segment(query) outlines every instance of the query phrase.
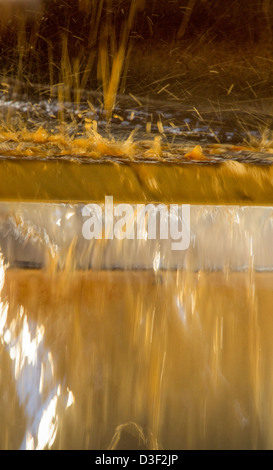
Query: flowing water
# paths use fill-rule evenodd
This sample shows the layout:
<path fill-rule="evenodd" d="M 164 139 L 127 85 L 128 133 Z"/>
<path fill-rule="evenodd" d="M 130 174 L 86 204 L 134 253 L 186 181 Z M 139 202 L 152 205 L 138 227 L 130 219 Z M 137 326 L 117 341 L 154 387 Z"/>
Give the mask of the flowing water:
<path fill-rule="evenodd" d="M 273 252 L 272 247 L 273 211 L 271 207 L 217 206 L 191 206 L 190 245 L 185 251 L 172 251 L 170 240 L 153 239 L 109 240 L 85 240 L 82 235 L 82 204 L 1 203 L 1 293 L 0 335 L 1 340 L 0 367 L 1 418 L 0 445 L 2 449 L 159 449 L 249 449 L 272 448 L 272 371 L 271 308 L 273 300 Z"/>
<path fill-rule="evenodd" d="M 170 213 L 187 232 L 189 244 L 185 250 L 174 250 L 169 237 L 150 239 L 146 224 L 140 237 L 86 240 L 83 236 L 83 203 L 22 201 L 21 188 L 9 179 L 16 201 L 3 198 L 0 203 L 0 449 L 273 449 L 273 358 L 271 309 L 273 304 L 273 207 L 269 205 L 227 205 L 190 204 L 190 217 Z M 124 180 L 124 162 L 145 162 L 154 165 L 217 165 L 232 159 L 235 185 L 246 163 L 256 163 L 256 178 L 262 188 L 259 169 L 272 165 L 271 98 L 270 53 L 251 44 L 251 54 L 245 60 L 237 46 L 230 56 L 221 42 L 200 33 L 196 46 L 187 50 L 180 41 L 197 2 L 191 2 L 183 9 L 189 12 L 181 18 L 177 41 L 165 30 L 160 37 L 162 15 L 153 12 L 157 2 L 146 2 L 146 8 L 153 5 L 151 12 L 143 10 L 145 2 L 119 2 L 117 11 L 113 1 L 54 2 L 27 0 L 0 1 L 4 13 L 1 20 L 0 163 L 21 159 L 47 162 L 55 159 L 72 161 L 84 171 L 83 163 L 110 162 L 120 170 L 120 184 L 127 188 L 148 181 L 151 195 L 157 193 L 157 182 L 145 173 L 129 182 Z M 134 234 L 137 208 L 133 203 L 131 225 Z M 262 2 L 265 15 L 269 15 L 269 2 Z M 257 123 L 268 131 L 261 138 Z M 127 87 L 137 94 L 117 92 Z M 211 190 L 220 193 L 217 180 Z M 245 201 L 249 187 L 240 192 Z M 0 175 L 3 186 L 7 176 L 3 171 Z M 33 172 L 31 184 L 39 185 Z M 219 64 L 214 56 L 220 49 Z M 101 200 L 98 206 L 103 212 L 105 208 Z M 138 23 L 133 22 L 139 12 Z"/>

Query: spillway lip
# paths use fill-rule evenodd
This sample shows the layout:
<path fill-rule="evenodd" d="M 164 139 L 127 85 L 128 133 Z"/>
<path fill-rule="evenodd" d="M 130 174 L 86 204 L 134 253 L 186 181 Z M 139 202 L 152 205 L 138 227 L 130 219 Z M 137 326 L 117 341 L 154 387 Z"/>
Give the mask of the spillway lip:
<path fill-rule="evenodd" d="M 251 205 L 273 205 L 273 166 L 250 163 L 241 163 L 232 159 L 221 163 L 205 164 L 201 163 L 189 164 L 161 162 L 154 164 L 143 162 L 134 162 L 126 161 L 121 164 L 109 161 L 86 162 L 75 160 L 53 159 L 42 160 L 10 159 L 0 159 L 0 201 L 56 202 L 69 203 L 104 202 L 106 196 L 113 196 L 114 202 L 135 203 L 196 204 Z"/>

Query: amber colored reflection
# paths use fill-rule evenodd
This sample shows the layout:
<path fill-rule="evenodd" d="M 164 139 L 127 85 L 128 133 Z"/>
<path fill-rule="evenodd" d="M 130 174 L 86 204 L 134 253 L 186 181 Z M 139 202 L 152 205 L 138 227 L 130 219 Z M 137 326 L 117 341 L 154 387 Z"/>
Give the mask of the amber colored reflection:
<path fill-rule="evenodd" d="M 2 308 L 2 327 L 0 362 L 0 387 L 1 405 L 0 448 L 23 448 L 26 442 L 29 448 L 88 449 L 124 448 L 128 447 L 178 449 L 273 448 L 272 426 L 273 406 L 272 396 L 273 358 L 272 334 L 273 322 L 271 311 L 273 303 L 272 273 L 232 273 L 138 272 L 100 271 L 96 272 L 50 273 L 39 271 L 7 270 L 1 296 Z M 8 308 L 6 321 L 3 316 L 4 305 Z M 16 360 L 11 350 L 17 344 Z"/>

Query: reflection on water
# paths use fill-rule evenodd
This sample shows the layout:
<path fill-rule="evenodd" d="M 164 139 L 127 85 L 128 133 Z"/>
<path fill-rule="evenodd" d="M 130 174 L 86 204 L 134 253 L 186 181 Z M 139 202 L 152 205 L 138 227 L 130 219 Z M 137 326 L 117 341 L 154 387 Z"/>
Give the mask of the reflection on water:
<path fill-rule="evenodd" d="M 54 442 L 58 426 L 58 417 L 57 406 L 61 392 L 61 384 L 56 382 L 54 364 L 51 352 L 46 346 L 44 339 L 45 333 L 43 325 L 28 317 L 23 305 L 19 307 L 11 321 L 7 325 L 7 317 L 9 304 L 6 300 L 5 303 L 1 303 L 1 341 L 5 352 L 7 352 L 11 360 L 10 365 L 12 377 L 14 381 L 19 406 L 24 408 L 26 423 L 25 433 L 20 448 L 23 449 L 43 449 L 46 447 L 51 447 Z M 65 399 L 67 393 L 66 407 L 70 406 L 73 402 L 73 394 L 67 389 L 66 393 L 62 392 L 61 402 Z M 5 276 L 3 263 L 1 263 L 1 278 L 3 281 Z"/>
<path fill-rule="evenodd" d="M 190 247 L 185 251 L 172 251 L 171 240 L 136 240 L 83 240 L 82 235 L 82 205 L 0 203 L 0 449 L 7 449 L 245 449 L 273 448 L 272 418 L 273 356 L 271 307 L 273 303 L 273 207 L 191 206 Z M 145 14 L 144 29 L 132 21 L 141 2 L 131 2 L 129 17 L 124 1 L 115 9 L 113 1 L 80 1 L 77 17 L 70 1 L 63 10 L 57 2 L 43 2 L 44 17 L 36 0 L 26 2 L 1 0 L 2 74 L 0 96 L 0 158 L 51 159 L 112 161 L 113 165 L 126 161 L 173 162 L 208 161 L 219 163 L 229 159 L 244 162 L 272 164 L 271 99 L 267 91 L 269 58 L 264 46 L 264 33 L 270 32 L 268 1 L 256 2 L 266 27 L 254 52 L 251 30 L 255 22 L 246 19 L 252 46 L 237 55 L 212 40 L 208 49 L 201 32 L 197 47 L 180 47 L 181 31 L 199 2 L 189 2 L 187 15 L 172 33 L 171 44 L 164 32 L 166 15 Z M 146 179 L 150 195 L 158 193 L 157 181 L 140 170 L 135 175 L 140 187 Z M 215 18 L 211 18 L 214 32 L 225 17 Z M 232 9 L 235 33 L 242 38 Z M 139 38 L 144 39 L 144 54 L 138 47 Z M 129 45 L 130 32 L 138 40 Z M 192 151 L 196 144 L 203 146 L 194 155 Z M 11 181 L 19 200 L 20 189 Z M 259 181 L 261 188 L 271 175 Z M 217 196 L 220 191 L 216 180 L 214 190 Z M 239 196 L 247 200 L 246 191 Z M 119 179 L 122 186 L 126 173 Z M 33 171 L 31 185 L 37 176 Z M 115 94 L 122 89 L 128 94 Z"/>
<path fill-rule="evenodd" d="M 57 254 L 61 241 L 61 234 L 66 233 L 60 219 L 71 223 L 78 211 L 77 207 L 63 206 L 54 209 L 57 223 L 54 228 L 45 204 L 40 220 L 35 219 L 44 237 L 29 236 L 29 232 L 16 232 L 13 218 L 2 217 L 1 242 L 0 385 L 1 407 L 0 448 L 5 449 L 99 449 L 114 448 L 163 449 L 273 448 L 273 439 L 271 422 L 273 413 L 272 390 L 272 319 L 270 314 L 273 301 L 272 279 L 271 208 L 236 208 L 227 208 L 192 208 L 192 244 L 188 252 L 175 254 L 188 264 L 175 262 L 170 253 L 168 270 L 166 253 L 162 265 L 155 261 L 166 248 L 155 239 L 145 253 L 153 258 L 156 269 L 135 265 L 135 258 L 141 249 L 145 252 L 145 240 L 133 241 L 127 248 L 127 270 L 107 268 L 108 256 L 101 256 L 101 266 L 75 268 L 74 258 L 80 258 L 80 245 L 74 253 L 68 239 L 61 246 L 70 246 L 65 256 L 72 261 L 61 267 L 48 262 L 33 269 L 35 259 L 28 265 L 17 259 L 18 247 L 26 254 L 35 253 L 35 243 L 40 243 L 40 248 L 54 242 Z M 32 222 L 33 206 L 26 204 L 16 208 L 23 221 Z M 5 234 L 9 233 L 10 246 L 4 245 Z M 112 245 L 112 251 L 121 254 L 117 245 Z M 100 248 L 98 239 L 90 252 Z M 217 248 L 218 243 L 222 254 L 222 266 Z M 2 205 L 2 215 L 9 211 Z M 88 255 L 82 244 L 83 257 Z M 70 235 L 76 234 L 71 225 Z"/>

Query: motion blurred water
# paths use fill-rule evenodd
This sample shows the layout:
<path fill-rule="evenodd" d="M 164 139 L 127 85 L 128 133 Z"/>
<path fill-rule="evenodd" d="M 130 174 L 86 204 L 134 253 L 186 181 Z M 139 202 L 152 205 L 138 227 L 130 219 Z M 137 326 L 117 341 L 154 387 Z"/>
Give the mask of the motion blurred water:
<path fill-rule="evenodd" d="M 20 188 L 12 185 L 18 202 L 0 201 L 0 449 L 273 449 L 272 406 L 273 359 L 271 310 L 273 302 L 273 206 L 205 204 L 190 204 L 189 247 L 174 252 L 171 239 L 149 239 L 146 225 L 140 239 L 84 239 L 83 234 L 83 204 L 21 201 Z M 221 2 L 208 2 L 80 1 L 0 0 L 1 77 L 0 84 L 0 160 L 40 160 L 45 168 L 49 159 L 73 160 L 75 164 L 109 161 L 122 172 L 124 160 L 136 163 L 147 161 L 153 165 L 176 164 L 192 169 L 200 157 L 204 165 L 236 160 L 229 168 L 235 190 L 245 162 L 258 164 L 251 176 L 258 180 L 258 189 L 271 188 L 270 173 L 260 179 L 259 170 L 272 164 L 272 48 L 268 41 L 272 38 L 271 12 L 269 1 L 235 2 L 225 11 Z M 148 194 L 158 195 L 156 179 L 150 178 Z M 136 180 L 141 188 L 148 176 L 145 171 Z M 238 194 L 248 202 L 248 188 L 241 188 Z M 136 207 L 134 203 L 131 224 L 135 224 Z M 180 226 L 184 226 L 183 211 L 178 220 Z M 194 157 L 191 152 L 196 145 L 200 146 Z M 220 194 L 217 180 L 213 190 Z M 101 144 L 94 152 L 94 142 Z M 177 217 L 169 211 L 167 218 Z"/>
<path fill-rule="evenodd" d="M 138 448 L 149 449 L 272 448 L 272 361 L 271 320 L 273 251 L 272 247 L 273 207 L 213 206 L 191 206 L 191 243 L 186 251 L 172 252 L 170 240 L 103 240 L 85 240 L 82 235 L 82 205 L 19 203 L 1 203 L 1 299 L 0 332 L 1 337 L 0 370 L 1 419 L 0 444 L 2 449 L 76 449 Z"/>

